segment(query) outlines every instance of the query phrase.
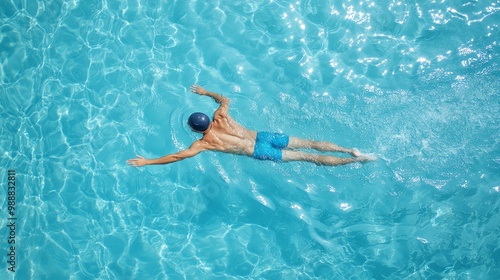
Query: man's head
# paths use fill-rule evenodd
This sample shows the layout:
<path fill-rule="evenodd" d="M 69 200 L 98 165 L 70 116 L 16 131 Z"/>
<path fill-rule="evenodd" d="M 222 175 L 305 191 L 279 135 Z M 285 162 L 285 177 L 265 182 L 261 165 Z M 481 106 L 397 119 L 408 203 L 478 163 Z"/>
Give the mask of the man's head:
<path fill-rule="evenodd" d="M 188 120 L 188 124 L 191 128 L 193 131 L 201 133 L 205 132 L 210 126 L 211 120 L 210 122 L 210 118 L 206 115 L 202 113 L 198 112 L 191 114 Z"/>

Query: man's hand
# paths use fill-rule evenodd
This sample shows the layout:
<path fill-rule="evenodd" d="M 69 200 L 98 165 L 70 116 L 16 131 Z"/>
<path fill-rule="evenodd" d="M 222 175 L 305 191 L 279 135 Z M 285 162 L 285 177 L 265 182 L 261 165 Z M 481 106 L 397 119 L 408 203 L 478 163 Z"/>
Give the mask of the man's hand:
<path fill-rule="evenodd" d="M 138 155 L 137 154 L 137 158 L 131 159 L 127 161 L 127 164 L 138 167 L 141 166 L 148 165 L 147 161 L 148 160 L 143 157 Z"/>
<path fill-rule="evenodd" d="M 200 95 L 206 95 L 208 92 L 202 87 L 198 85 L 194 84 L 190 87 L 191 92 L 196 93 Z"/>

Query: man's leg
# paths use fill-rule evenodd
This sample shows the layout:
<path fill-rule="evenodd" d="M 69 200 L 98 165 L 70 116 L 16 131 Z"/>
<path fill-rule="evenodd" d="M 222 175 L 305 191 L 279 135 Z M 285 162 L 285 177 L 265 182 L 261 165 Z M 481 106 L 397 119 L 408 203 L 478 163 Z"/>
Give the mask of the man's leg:
<path fill-rule="evenodd" d="M 318 141 L 302 139 L 294 137 L 289 137 L 289 143 L 287 147 L 292 149 L 305 148 L 314 149 L 320 151 L 335 152 L 339 152 L 351 154 L 353 156 L 358 157 L 362 154 L 356 149 L 350 149 L 342 147 L 330 142 Z"/>
<path fill-rule="evenodd" d="M 318 165 L 323 165 L 332 166 L 343 165 L 351 163 L 358 162 L 364 163 L 365 162 L 372 161 L 373 159 L 364 156 L 345 158 L 340 158 L 332 156 L 328 156 L 316 154 L 311 154 L 299 151 L 282 150 L 282 161 L 303 161 L 310 162 L 314 163 Z"/>

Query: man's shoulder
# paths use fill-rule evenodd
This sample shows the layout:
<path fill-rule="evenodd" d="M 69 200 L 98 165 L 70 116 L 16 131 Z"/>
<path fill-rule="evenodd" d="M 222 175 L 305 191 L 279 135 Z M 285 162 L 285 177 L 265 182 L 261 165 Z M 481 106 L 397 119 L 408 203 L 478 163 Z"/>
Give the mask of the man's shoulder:
<path fill-rule="evenodd" d="M 219 122 L 223 125 L 224 124 L 226 120 L 234 121 L 234 120 L 230 114 L 226 111 L 225 112 L 223 111 L 218 110 L 214 113 L 213 117 L 213 121 L 215 122 Z"/>
<path fill-rule="evenodd" d="M 213 150 L 215 149 L 214 146 L 215 141 L 213 135 L 211 134 L 205 134 L 201 139 L 194 141 L 191 147 L 195 149 L 204 150 Z"/>
<path fill-rule="evenodd" d="M 202 150 L 207 149 L 206 146 L 207 146 L 209 141 L 206 140 L 208 140 L 206 136 L 204 136 L 200 139 L 195 141 L 191 144 L 190 149 L 198 150 Z"/>

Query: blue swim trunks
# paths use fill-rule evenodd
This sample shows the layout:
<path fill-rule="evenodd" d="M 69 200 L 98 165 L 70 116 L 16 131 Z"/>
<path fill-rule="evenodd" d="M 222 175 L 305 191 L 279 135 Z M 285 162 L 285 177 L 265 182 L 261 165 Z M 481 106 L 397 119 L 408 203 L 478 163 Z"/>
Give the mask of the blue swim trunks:
<path fill-rule="evenodd" d="M 289 142 L 289 136 L 279 133 L 262 132 L 258 132 L 257 135 L 254 150 L 252 157 L 257 159 L 264 160 L 282 161 L 282 149 L 287 147 Z"/>

